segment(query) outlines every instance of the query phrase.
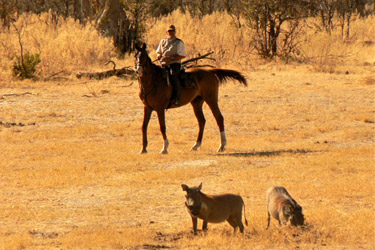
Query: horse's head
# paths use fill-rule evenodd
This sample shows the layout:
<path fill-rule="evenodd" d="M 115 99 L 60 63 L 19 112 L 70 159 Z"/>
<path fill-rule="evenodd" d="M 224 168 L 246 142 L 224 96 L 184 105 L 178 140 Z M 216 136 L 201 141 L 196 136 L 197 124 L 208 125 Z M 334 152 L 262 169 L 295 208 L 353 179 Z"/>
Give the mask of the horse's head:
<path fill-rule="evenodd" d="M 135 54 L 135 65 L 137 73 L 141 76 L 143 72 L 145 67 L 149 64 L 150 60 L 150 59 L 146 50 L 146 45 L 144 42 L 141 47 L 137 44 L 135 44 L 136 53 Z"/>

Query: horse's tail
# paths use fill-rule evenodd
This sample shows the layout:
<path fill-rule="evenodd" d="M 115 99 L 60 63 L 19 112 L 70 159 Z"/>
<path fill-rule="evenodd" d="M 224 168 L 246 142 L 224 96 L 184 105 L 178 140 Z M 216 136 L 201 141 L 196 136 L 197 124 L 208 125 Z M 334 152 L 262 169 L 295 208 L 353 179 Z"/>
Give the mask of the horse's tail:
<path fill-rule="evenodd" d="M 208 71 L 216 75 L 220 83 L 222 83 L 230 79 L 233 79 L 238 81 L 244 85 L 247 86 L 247 82 L 245 77 L 239 72 L 234 70 L 224 69 L 219 69 L 215 68 L 213 69 L 208 69 Z"/>

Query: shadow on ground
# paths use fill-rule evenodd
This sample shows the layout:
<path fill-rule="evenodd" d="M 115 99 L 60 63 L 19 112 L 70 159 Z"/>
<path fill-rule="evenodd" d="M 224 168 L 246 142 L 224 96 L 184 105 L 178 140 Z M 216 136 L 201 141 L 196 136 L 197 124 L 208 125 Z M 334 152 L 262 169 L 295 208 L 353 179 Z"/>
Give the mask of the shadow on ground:
<path fill-rule="evenodd" d="M 221 156 L 225 156 L 242 157 L 261 156 L 276 156 L 284 154 L 302 154 L 317 153 L 322 151 L 317 151 L 301 149 L 290 150 L 292 149 L 288 150 L 284 150 L 264 151 L 260 151 L 244 152 L 224 153 L 219 153 L 215 155 Z"/>

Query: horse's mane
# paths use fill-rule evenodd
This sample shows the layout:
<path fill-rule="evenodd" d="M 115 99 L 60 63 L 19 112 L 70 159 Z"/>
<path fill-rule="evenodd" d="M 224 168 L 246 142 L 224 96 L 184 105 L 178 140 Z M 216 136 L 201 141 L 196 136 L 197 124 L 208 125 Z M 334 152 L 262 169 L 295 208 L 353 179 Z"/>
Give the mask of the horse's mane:
<path fill-rule="evenodd" d="M 148 62 L 154 69 L 155 70 L 159 72 L 163 70 L 162 67 L 152 62 L 151 58 L 150 58 L 148 53 L 146 50 L 147 60 Z"/>

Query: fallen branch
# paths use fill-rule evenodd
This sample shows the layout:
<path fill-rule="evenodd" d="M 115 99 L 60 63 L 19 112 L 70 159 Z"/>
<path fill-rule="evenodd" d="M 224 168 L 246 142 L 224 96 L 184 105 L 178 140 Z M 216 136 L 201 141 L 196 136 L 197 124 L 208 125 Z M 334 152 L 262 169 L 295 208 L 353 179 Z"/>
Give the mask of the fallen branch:
<path fill-rule="evenodd" d="M 26 124 L 19 122 L 20 123 L 12 122 L 4 122 L 0 121 L 0 126 L 2 126 L 6 128 L 9 128 L 15 126 L 23 127 L 26 126 L 32 126 L 37 124 L 35 122 Z"/>
<path fill-rule="evenodd" d="M 25 93 L 18 94 L 14 93 L 6 94 L 1 95 L 0 99 L 3 99 L 5 97 L 16 96 L 31 95 L 33 94 L 29 92 L 25 92 Z"/>
<path fill-rule="evenodd" d="M 57 77 L 58 74 L 65 73 L 65 71 L 63 70 L 58 72 L 57 72 L 43 79 L 45 81 L 53 80 L 68 79 L 64 77 Z"/>
<path fill-rule="evenodd" d="M 84 73 L 80 73 L 75 76 L 78 78 L 86 77 L 90 79 L 95 79 L 99 80 L 113 76 L 122 77 L 128 77 L 130 76 L 135 77 L 137 72 L 129 67 L 124 67 L 120 69 L 116 69 L 116 64 L 112 61 L 109 61 L 107 64 L 110 62 L 112 62 L 114 65 L 113 70 L 110 70 L 102 72 Z"/>

